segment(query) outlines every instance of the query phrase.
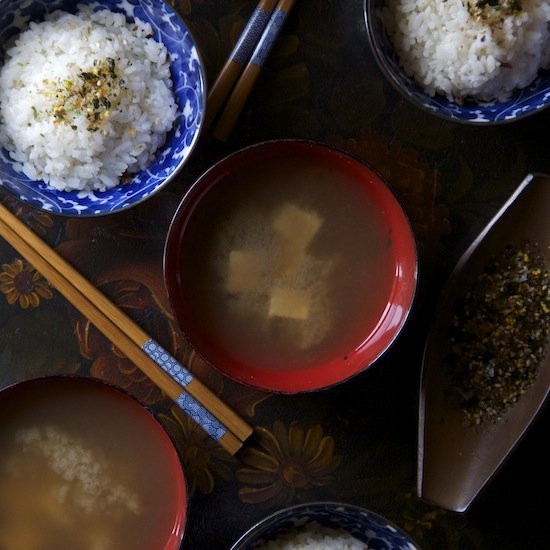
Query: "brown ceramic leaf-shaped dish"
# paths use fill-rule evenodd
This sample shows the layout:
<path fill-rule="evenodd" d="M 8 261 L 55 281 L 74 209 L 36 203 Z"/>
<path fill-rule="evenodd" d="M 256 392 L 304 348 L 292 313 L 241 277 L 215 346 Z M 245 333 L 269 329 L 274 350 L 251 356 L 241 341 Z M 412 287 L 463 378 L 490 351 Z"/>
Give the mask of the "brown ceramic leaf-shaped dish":
<path fill-rule="evenodd" d="M 550 353 L 547 345 L 534 382 L 516 403 L 506 409 L 500 420 L 476 426 L 465 421 L 464 411 L 448 398 L 452 387 L 448 363 L 452 317 L 456 305 L 484 269 L 487 261 L 507 245 L 527 240 L 538 244 L 547 269 L 550 268 L 550 175 L 530 174 L 522 183 L 502 208 L 462 256 L 443 290 L 425 348 L 420 395 L 419 414 L 418 493 L 424 500 L 453 511 L 465 511 L 479 492 L 492 477 L 517 443 L 539 411 L 549 392 L 550 384 Z"/>

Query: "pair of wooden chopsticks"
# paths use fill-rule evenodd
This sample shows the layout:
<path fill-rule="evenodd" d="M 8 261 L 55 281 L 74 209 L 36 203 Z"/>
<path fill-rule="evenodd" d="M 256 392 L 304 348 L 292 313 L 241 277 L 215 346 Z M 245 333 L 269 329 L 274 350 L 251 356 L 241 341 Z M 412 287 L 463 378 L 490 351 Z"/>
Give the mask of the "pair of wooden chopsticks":
<path fill-rule="evenodd" d="M 98 329 L 161 389 L 231 454 L 235 454 L 252 432 L 252 428 L 155 341 L 148 336 L 144 331 L 55 251 L 44 242 L 4 206 L 0 203 L 0 235 L 28 261 L 75 307 L 95 325 Z"/>
<path fill-rule="evenodd" d="M 260 0 L 214 84 L 208 97 L 204 127 L 205 132 L 216 122 L 212 135 L 223 142 L 227 140 L 235 124 L 278 35 L 295 0 Z M 224 110 L 217 119 L 222 106 Z"/>

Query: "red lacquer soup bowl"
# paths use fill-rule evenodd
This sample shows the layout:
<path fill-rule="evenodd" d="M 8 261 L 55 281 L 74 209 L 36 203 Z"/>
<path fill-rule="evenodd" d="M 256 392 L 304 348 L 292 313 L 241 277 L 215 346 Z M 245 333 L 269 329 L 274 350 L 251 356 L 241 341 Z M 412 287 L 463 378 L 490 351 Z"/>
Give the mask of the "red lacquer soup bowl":
<path fill-rule="evenodd" d="M 412 305 L 417 279 L 416 249 L 411 227 L 399 203 L 379 175 L 363 163 L 335 149 L 305 141 L 275 141 L 255 145 L 228 156 L 203 174 L 185 195 L 171 223 L 164 254 L 165 283 L 176 318 L 193 347 L 207 361 L 230 378 L 259 389 L 287 394 L 322 389 L 348 379 L 372 364 L 390 346 L 402 328 Z"/>
<path fill-rule="evenodd" d="M 178 550 L 181 546 L 187 515 L 187 491 L 179 455 L 168 434 L 158 420 L 135 399 L 117 388 L 90 378 L 67 376 L 51 376 L 16 383 L 0 392 L 0 547 L 7 548 L 114 548 L 118 550 Z"/>

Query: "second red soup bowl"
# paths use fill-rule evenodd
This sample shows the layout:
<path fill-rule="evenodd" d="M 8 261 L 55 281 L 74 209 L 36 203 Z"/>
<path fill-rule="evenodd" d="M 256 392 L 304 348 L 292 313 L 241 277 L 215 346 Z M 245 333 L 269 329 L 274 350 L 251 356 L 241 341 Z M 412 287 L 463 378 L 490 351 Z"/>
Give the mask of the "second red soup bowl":
<path fill-rule="evenodd" d="M 94 378 L 66 375 L 58 375 L 23 380 L 0 390 L 0 549 L 43 548 L 115 548 L 119 550 L 177 550 L 181 548 L 187 521 L 189 499 L 180 455 L 169 434 L 157 418 L 137 400 L 121 389 Z"/>
<path fill-rule="evenodd" d="M 296 393 L 322 389 L 344 381 L 368 367 L 388 349 L 404 325 L 413 301 L 417 278 L 417 259 L 414 237 L 405 213 L 381 177 L 366 165 L 340 151 L 322 145 L 301 141 L 274 141 L 252 146 L 230 155 L 203 174 L 185 195 L 172 221 L 165 246 L 164 261 L 165 282 L 173 311 L 184 333 L 198 354 L 229 378 L 261 390 L 284 393 Z"/>

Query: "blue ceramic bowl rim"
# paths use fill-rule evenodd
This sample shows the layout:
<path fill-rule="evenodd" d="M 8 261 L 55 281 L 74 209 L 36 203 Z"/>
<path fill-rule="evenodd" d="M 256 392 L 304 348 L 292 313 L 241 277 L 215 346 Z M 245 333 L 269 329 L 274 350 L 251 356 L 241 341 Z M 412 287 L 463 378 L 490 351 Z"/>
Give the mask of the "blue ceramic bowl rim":
<path fill-rule="evenodd" d="M 363 0 L 363 11 L 364 21 L 367 31 L 367 38 L 375 61 L 382 73 L 396 91 L 404 98 L 420 109 L 444 120 L 469 126 L 485 126 L 510 124 L 534 115 L 550 107 L 550 82 L 545 89 L 538 92 L 533 96 L 522 97 L 523 93 L 533 89 L 542 78 L 550 79 L 550 69 L 544 69 L 531 84 L 501 104 L 497 101 L 475 103 L 475 106 L 465 106 L 451 102 L 442 96 L 431 97 L 423 91 L 422 87 L 405 74 L 395 53 L 388 58 L 382 50 L 384 45 L 391 50 L 391 45 L 386 35 L 380 36 L 379 31 L 382 25 L 377 28 L 373 21 L 379 18 L 375 12 L 380 2 L 385 0 Z M 540 103 L 529 104 L 533 97 L 539 97 Z M 408 83 L 407 87 L 400 80 L 396 73 Z M 511 112 L 512 116 L 505 115 Z M 519 97 L 514 99 L 520 93 Z"/>
<path fill-rule="evenodd" d="M 187 529 L 189 515 L 190 497 L 187 479 L 183 465 L 183 459 L 174 439 L 166 427 L 160 420 L 154 412 L 137 398 L 126 390 L 110 382 L 98 378 L 76 374 L 53 374 L 49 375 L 41 375 L 9 383 L 7 386 L 0 388 L 0 401 L 6 392 L 16 391 L 21 385 L 35 384 L 39 384 L 44 381 L 53 382 L 57 380 L 70 381 L 86 384 L 95 384 L 99 386 L 103 386 L 121 394 L 138 404 L 148 416 L 152 418 L 169 440 L 174 451 L 180 460 L 180 470 L 182 477 L 183 490 L 185 497 L 185 508 L 183 511 L 183 521 L 180 526 L 179 544 L 181 549 Z"/>
<path fill-rule="evenodd" d="M 369 520 L 372 519 L 379 523 L 383 523 L 391 530 L 403 539 L 403 543 L 408 545 L 408 550 L 421 550 L 420 546 L 402 529 L 386 518 L 377 513 L 363 507 L 356 505 L 333 501 L 314 501 L 314 502 L 295 504 L 277 511 L 265 517 L 252 526 L 243 534 L 238 539 L 228 550 L 252 550 L 255 546 L 250 546 L 264 540 L 262 537 L 267 534 L 280 521 L 289 521 L 295 516 L 299 516 L 302 514 L 313 514 L 340 510 L 344 513 L 351 513 Z M 316 521 L 316 517 L 312 517 L 312 521 Z M 323 525 L 322 521 L 318 522 Z"/>
<path fill-rule="evenodd" d="M 137 205 L 154 195 L 177 177 L 191 156 L 199 140 L 203 128 L 207 94 L 207 83 L 204 63 L 196 41 L 179 12 L 166 0 L 54 0 L 49 2 L 45 0 L 20 1 L 16 0 L 0 0 L 0 6 L 4 9 L 5 5 L 28 6 L 27 10 L 44 10 L 47 14 L 59 9 L 73 12 L 78 4 L 90 5 L 95 9 L 109 9 L 124 13 L 127 18 L 135 17 L 135 10 L 140 10 L 148 16 L 140 18 L 152 24 L 156 40 L 166 45 L 167 30 L 152 23 L 148 13 L 155 9 L 162 11 L 162 15 L 173 25 L 177 26 L 178 40 L 178 55 L 182 50 L 189 62 L 195 60 L 194 73 L 185 73 L 193 82 L 194 90 L 197 95 L 198 111 L 189 125 L 187 121 L 188 117 L 183 112 L 184 105 L 178 104 L 178 114 L 172 130 L 167 133 L 167 142 L 158 149 L 150 166 L 134 175 L 130 184 L 120 184 L 110 189 L 83 194 L 79 191 L 57 191 L 41 181 L 34 181 L 12 169 L 13 161 L 9 160 L 10 174 L 0 167 L 0 186 L 22 203 L 37 210 L 65 217 L 98 217 L 121 212 Z M 172 135 L 177 160 L 171 168 L 163 168 L 167 175 L 149 172 L 150 167 L 160 159 L 165 160 L 170 154 L 169 141 Z M 5 35 L 11 24 L 7 15 L 0 16 L 0 38 Z M 185 146 L 181 128 L 188 125 L 193 128 L 191 144 Z M 4 148 L 0 157 L 3 162 L 9 156 Z M 40 20 L 44 18 L 33 15 L 28 20 Z M 27 28 L 29 21 L 24 21 L 21 29 Z M 170 64 L 172 72 L 174 64 L 172 59 Z M 21 25 L 19 21 L 12 25 Z M 2 21 L 3 16 L 8 23 Z"/>

